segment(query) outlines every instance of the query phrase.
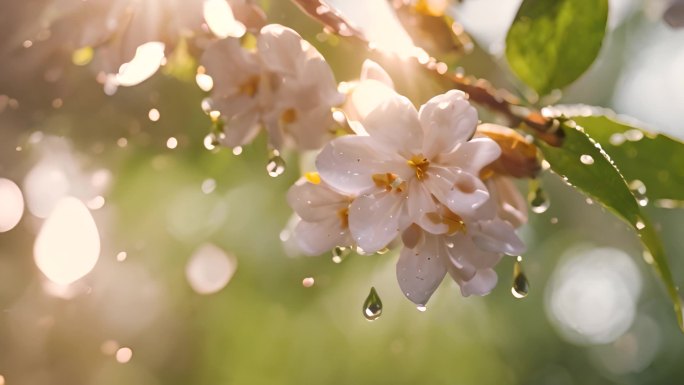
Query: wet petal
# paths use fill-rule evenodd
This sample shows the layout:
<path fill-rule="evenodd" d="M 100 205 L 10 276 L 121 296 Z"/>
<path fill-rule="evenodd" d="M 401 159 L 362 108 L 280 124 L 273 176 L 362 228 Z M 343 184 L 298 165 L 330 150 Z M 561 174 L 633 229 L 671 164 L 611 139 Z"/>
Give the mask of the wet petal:
<path fill-rule="evenodd" d="M 474 175 L 479 175 L 481 170 L 486 166 L 498 159 L 501 154 L 501 150 L 498 144 L 489 138 L 475 138 L 467 142 L 461 143 L 453 152 L 439 156 L 439 163 L 447 167 L 457 167 Z"/>
<path fill-rule="evenodd" d="M 259 115 L 256 110 L 252 109 L 235 116 L 227 122 L 225 129 L 225 139 L 223 140 L 223 144 L 229 147 L 233 147 L 240 146 L 251 143 L 257 135 L 261 127 L 256 123 Z"/>
<path fill-rule="evenodd" d="M 352 242 L 348 230 L 341 227 L 339 220 L 335 219 L 328 220 L 317 222 L 300 221 L 295 228 L 293 234 L 297 241 L 298 245 L 302 252 L 308 255 L 319 255 L 334 248 L 339 245 L 350 245 Z"/>
<path fill-rule="evenodd" d="M 423 135 L 418 118 L 418 114 L 411 101 L 405 97 L 395 93 L 391 95 L 381 104 L 368 114 L 362 123 L 369 135 L 388 148 L 398 152 L 406 157 L 416 154 L 420 151 L 423 139 Z"/>
<path fill-rule="evenodd" d="M 363 63 L 360 78 L 361 82 L 368 80 L 375 80 L 392 89 L 394 89 L 394 84 L 391 78 L 387 72 L 377 63 L 367 58 Z"/>
<path fill-rule="evenodd" d="M 351 200 L 331 189 L 323 183 L 315 184 L 308 182 L 305 178 L 301 178 L 287 191 L 287 201 L 291 208 L 305 221 L 315 222 L 333 218 L 338 218 L 338 212 L 348 207 Z"/>
<path fill-rule="evenodd" d="M 465 93 L 457 90 L 452 90 L 434 97 L 421 107 L 419 114 L 422 127 L 425 137 L 423 148 L 423 154 L 429 158 L 433 157 L 439 154 L 451 152 L 458 144 L 466 141 L 474 134 L 478 120 L 477 112 L 466 99 Z"/>
<path fill-rule="evenodd" d="M 498 253 L 504 253 L 510 255 L 519 255 L 526 250 L 524 243 L 519 239 L 512 225 L 504 220 L 498 219 L 484 221 L 478 222 L 479 231 L 473 235 L 473 241 L 483 250 Z"/>
<path fill-rule="evenodd" d="M 463 296 L 467 297 L 471 295 L 483 296 L 488 294 L 495 288 L 498 281 L 498 277 L 496 273 L 493 269 L 482 269 L 477 271 L 473 278 L 464 282 L 458 282 Z"/>
<path fill-rule="evenodd" d="M 489 194 L 483 182 L 479 179 L 470 174 L 458 170 L 452 171 L 444 168 L 436 167 L 431 167 L 428 171 L 429 177 L 425 180 L 430 190 L 438 200 L 448 207 L 452 211 L 462 217 L 471 217 L 479 207 L 486 203 L 489 198 Z"/>
<path fill-rule="evenodd" d="M 433 213 L 437 211 L 438 207 L 432 196 L 423 183 L 419 181 L 416 180 L 409 182 L 407 207 L 409 216 L 411 221 L 418 224 L 429 232 L 433 227 L 438 225 L 431 222 L 427 216 L 428 213 Z M 445 232 L 438 230 L 437 234 Z"/>
<path fill-rule="evenodd" d="M 497 202 L 498 216 L 502 219 L 507 221 L 517 228 L 528 222 L 528 218 L 527 203 L 525 199 L 521 194 L 513 182 L 512 178 L 500 176 L 495 176 L 487 182 L 488 189 Z"/>
<path fill-rule="evenodd" d="M 492 268 L 498 264 L 502 257 L 502 253 L 488 252 L 483 250 L 478 247 L 468 235 L 459 233 L 445 240 L 454 247 L 448 247 L 447 250 L 451 262 L 457 267 L 461 267 L 469 265 L 477 269 Z"/>
<path fill-rule="evenodd" d="M 446 269 L 437 239 L 430 237 L 421 248 L 411 249 L 406 247 L 402 249 L 399 259 L 396 266 L 396 272 L 399 285 L 402 291 L 407 298 L 419 306 L 424 306 L 438 287 L 446 274 Z"/>
<path fill-rule="evenodd" d="M 402 217 L 406 216 L 405 209 L 405 195 L 394 192 L 384 192 L 376 194 L 360 196 L 353 201 L 349 211 L 349 226 L 352 236 L 358 245 L 366 252 L 373 253 L 385 247 L 403 231 L 402 224 L 404 222 Z"/>
<path fill-rule="evenodd" d="M 298 68 L 305 63 L 304 48 L 308 48 L 309 44 L 304 41 L 294 30 L 278 24 L 270 24 L 263 27 L 257 41 L 257 49 L 263 64 L 270 71 L 289 76 L 296 76 Z"/>
<path fill-rule="evenodd" d="M 372 178 L 372 174 L 392 172 L 398 168 L 406 168 L 398 156 L 379 152 L 376 143 L 372 138 L 365 136 L 347 136 L 335 139 L 325 146 L 316 159 L 316 166 L 323 180 L 333 187 L 341 191 L 352 194 L 357 194 L 375 188 L 375 184 Z"/>

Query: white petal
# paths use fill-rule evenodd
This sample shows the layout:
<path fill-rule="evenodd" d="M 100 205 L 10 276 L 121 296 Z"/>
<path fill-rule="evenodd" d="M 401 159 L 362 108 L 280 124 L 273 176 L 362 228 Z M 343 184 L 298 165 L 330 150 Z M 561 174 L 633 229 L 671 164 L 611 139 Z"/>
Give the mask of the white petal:
<path fill-rule="evenodd" d="M 513 182 L 512 178 L 501 176 L 495 176 L 488 181 L 487 184 L 491 195 L 496 197 L 498 208 L 498 216 L 502 219 L 507 221 L 517 228 L 528 222 L 528 218 L 527 203 L 525 199 L 521 194 Z"/>
<path fill-rule="evenodd" d="M 457 167 L 474 175 L 479 175 L 482 168 L 490 164 L 500 157 L 501 150 L 498 144 L 490 138 L 475 138 L 467 142 L 461 143 L 453 152 L 440 156 L 440 164 L 450 167 Z"/>
<path fill-rule="evenodd" d="M 455 266 L 460 267 L 468 265 L 472 266 L 477 269 L 492 268 L 498 264 L 502 257 L 502 253 L 488 252 L 481 249 L 472 241 L 469 235 L 459 233 L 445 240 L 454 246 L 447 248 L 450 259 Z"/>
<path fill-rule="evenodd" d="M 438 154 L 451 152 L 458 144 L 467 140 L 474 134 L 478 120 L 477 112 L 470 104 L 462 91 L 452 90 L 434 97 L 420 108 L 420 120 L 425 137 L 422 153 L 430 159 Z"/>
<path fill-rule="evenodd" d="M 320 149 L 323 145 L 331 140 L 333 136 L 330 130 L 334 124 L 330 105 L 324 105 L 307 111 L 298 111 L 297 120 L 286 125 L 286 131 L 294 141 L 298 149 L 305 150 Z"/>
<path fill-rule="evenodd" d="M 349 96 L 349 101 L 344 107 L 347 114 L 351 120 L 360 121 L 364 121 L 368 116 L 371 111 L 375 110 L 378 106 L 394 97 L 396 93 L 393 89 L 374 79 L 370 79 L 361 82 L 352 90 Z"/>
<path fill-rule="evenodd" d="M 519 255 L 526 250 L 524 243 L 518 238 L 512 225 L 504 220 L 498 219 L 484 221 L 478 222 L 479 231 L 473 235 L 473 241 L 483 250 L 498 253 L 503 253 L 511 255 Z"/>
<path fill-rule="evenodd" d="M 306 60 L 303 48 L 308 48 L 309 44 L 302 40 L 301 36 L 291 29 L 278 24 L 270 24 L 263 27 L 257 41 L 257 50 L 264 66 L 270 71 L 289 76 L 296 76 L 298 68 L 304 64 Z"/>
<path fill-rule="evenodd" d="M 495 271 L 491 269 L 482 269 L 477 271 L 474 277 L 467 281 L 463 282 L 458 282 L 463 296 L 467 297 L 471 295 L 483 296 L 488 294 L 495 288 L 498 281 L 498 277 Z"/>
<path fill-rule="evenodd" d="M 417 180 L 413 180 L 409 182 L 408 193 L 408 213 L 411 221 L 418 224 L 429 232 L 433 227 L 433 223 L 427 218 L 427 214 L 435 212 L 439 209 L 430 192 L 426 188 L 424 184 Z M 445 231 L 439 231 L 437 234 L 443 233 Z M 426 226 L 423 226 L 424 221 Z"/>
<path fill-rule="evenodd" d="M 315 256 L 330 250 L 337 246 L 349 246 L 352 242 L 348 230 L 341 228 L 339 220 L 335 219 L 330 220 L 315 222 L 300 221 L 296 226 L 293 234 L 297 241 L 299 247 L 304 254 Z"/>
<path fill-rule="evenodd" d="M 408 158 L 412 155 L 420 152 L 423 139 L 423 135 L 418 118 L 418 114 L 411 101 L 405 97 L 395 93 L 391 95 L 381 104 L 368 114 L 362 123 L 369 135 L 389 148 L 399 152 L 403 156 Z"/>
<path fill-rule="evenodd" d="M 135 55 L 131 61 L 122 65 L 116 77 L 117 85 L 126 86 L 133 86 L 142 82 L 155 74 L 164 58 L 164 53 L 165 47 L 164 43 L 152 41 L 140 45 L 136 50 Z"/>
<path fill-rule="evenodd" d="M 397 169 L 406 168 L 400 157 L 380 152 L 377 146 L 377 142 L 367 136 L 355 136 L 351 135 L 334 139 L 321 151 L 316 160 L 316 166 L 323 180 L 336 189 L 351 194 L 356 194 L 376 188 L 372 178 L 372 174 L 392 172 Z"/>
<path fill-rule="evenodd" d="M 365 80 L 374 80 L 379 82 L 392 89 L 394 89 L 394 84 L 391 78 L 387 72 L 377 63 L 369 59 L 367 59 L 363 62 L 360 79 L 362 83 Z"/>
<path fill-rule="evenodd" d="M 382 192 L 372 195 L 366 195 L 358 197 L 352 202 L 349 212 L 349 226 L 352 236 L 358 245 L 366 252 L 373 253 L 385 247 L 401 233 L 408 224 L 402 229 L 403 217 L 407 216 L 405 212 L 405 195 L 394 192 Z"/>
<path fill-rule="evenodd" d="M 484 184 L 480 179 L 459 170 L 448 170 L 444 168 L 434 167 L 430 167 L 428 171 L 429 176 L 425 180 L 430 190 L 440 202 L 444 204 L 452 211 L 462 217 L 471 217 L 479 207 L 483 205 L 489 198 L 489 194 Z"/>
<path fill-rule="evenodd" d="M 225 137 L 223 144 L 229 147 L 233 147 L 245 145 L 251 143 L 257 135 L 261 127 L 257 124 L 258 112 L 252 109 L 231 118 L 227 123 L 224 129 Z"/>
<path fill-rule="evenodd" d="M 234 37 L 241 37 L 246 31 L 245 25 L 235 19 L 234 15 L 231 8 L 226 0 L 204 0 L 203 9 L 203 15 L 209 29 L 219 38 Z"/>
<path fill-rule="evenodd" d="M 255 78 L 260 76 L 261 66 L 254 53 L 249 52 L 241 48 L 239 39 L 228 38 L 211 43 L 204 52 L 201 61 L 206 70 L 207 75 L 211 76 L 213 82 L 212 97 L 217 105 L 216 108 L 225 116 L 232 116 L 256 105 L 256 98 L 240 92 L 240 88 L 253 82 Z"/>
<path fill-rule="evenodd" d="M 290 206 L 304 221 L 315 222 L 338 217 L 338 211 L 347 207 L 351 200 L 332 190 L 323 183 L 315 184 L 308 182 L 305 178 L 301 178 L 287 191 L 287 201 Z"/>
<path fill-rule="evenodd" d="M 438 241 L 435 237 L 429 237 L 422 247 L 414 249 L 403 248 L 396 266 L 396 272 L 399 285 L 402 291 L 407 298 L 419 306 L 424 306 L 438 287 L 446 274 L 446 268 Z"/>

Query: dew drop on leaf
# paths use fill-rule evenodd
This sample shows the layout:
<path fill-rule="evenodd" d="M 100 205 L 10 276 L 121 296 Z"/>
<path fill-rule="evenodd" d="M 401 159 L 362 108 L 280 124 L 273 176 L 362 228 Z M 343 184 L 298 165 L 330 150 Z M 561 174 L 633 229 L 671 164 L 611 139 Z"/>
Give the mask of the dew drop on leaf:
<path fill-rule="evenodd" d="M 550 206 L 550 202 L 548 197 L 538 181 L 533 179 L 530 183 L 530 189 L 528 195 L 528 202 L 530 205 L 531 209 L 534 213 L 539 214 L 546 212 Z"/>
<path fill-rule="evenodd" d="M 584 154 L 580 156 L 580 160 L 582 164 L 587 165 L 592 165 L 594 162 L 594 160 L 592 156 L 590 155 Z"/>
<path fill-rule="evenodd" d="M 641 180 L 635 179 L 629 183 L 629 187 L 632 193 L 636 199 L 639 205 L 643 207 L 647 205 L 649 200 L 646 194 L 646 186 Z"/>
<path fill-rule="evenodd" d="M 371 287 L 370 291 L 367 297 L 364 302 L 362 311 L 365 318 L 370 321 L 373 321 L 380 317 L 382 313 L 382 302 L 374 287 Z"/>
<path fill-rule="evenodd" d="M 513 281 L 512 285 L 511 292 L 513 296 L 520 299 L 524 298 L 528 295 L 529 289 L 529 283 L 523 271 L 522 266 L 522 257 L 518 256 L 514 265 L 513 274 Z"/>

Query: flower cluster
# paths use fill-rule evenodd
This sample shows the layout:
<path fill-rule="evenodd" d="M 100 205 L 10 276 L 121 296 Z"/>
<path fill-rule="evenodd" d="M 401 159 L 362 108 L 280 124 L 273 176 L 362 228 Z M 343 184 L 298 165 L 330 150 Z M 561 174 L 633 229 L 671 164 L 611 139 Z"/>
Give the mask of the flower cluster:
<path fill-rule="evenodd" d="M 336 138 L 326 145 L 316 159 L 317 174 L 310 174 L 296 183 L 288 192 L 288 201 L 301 219 L 294 234 L 304 252 L 314 255 L 336 246 L 356 245 L 368 253 L 377 252 L 399 239 L 403 245 L 396 271 L 399 284 L 406 297 L 420 306 L 424 306 L 447 273 L 458 283 L 464 296 L 486 294 L 496 285 L 497 276 L 493 269 L 504 254 L 517 255 L 525 250 L 514 229 L 526 220 L 525 203 L 511 182 L 487 168 L 502 155 L 499 145 L 490 138 L 477 134 L 477 113 L 463 92 L 454 90 L 434 97 L 417 110 L 408 99 L 394 92 L 384 92 L 392 86 L 385 81 L 379 81 L 385 85 L 382 102 L 366 114 L 356 109 L 349 114 L 360 118 L 358 134 Z M 364 100 L 363 89 L 383 75 L 373 79 L 362 79 L 350 94 Z"/>
<path fill-rule="evenodd" d="M 250 143 L 258 133 L 261 127 L 265 127 L 271 148 L 278 149 L 289 143 L 300 149 L 319 149 L 331 138 L 334 122 L 331 108 L 344 102 L 344 96 L 337 91 L 337 84 L 330 68 L 318 51 L 291 29 L 272 23 L 262 28 L 256 39 L 256 50 L 249 50 L 242 47 L 239 39 L 229 38 L 214 42 L 205 52 L 202 61 L 207 74 L 213 78 L 212 108 L 220 112 L 227 124 L 222 144 L 233 147 Z"/>

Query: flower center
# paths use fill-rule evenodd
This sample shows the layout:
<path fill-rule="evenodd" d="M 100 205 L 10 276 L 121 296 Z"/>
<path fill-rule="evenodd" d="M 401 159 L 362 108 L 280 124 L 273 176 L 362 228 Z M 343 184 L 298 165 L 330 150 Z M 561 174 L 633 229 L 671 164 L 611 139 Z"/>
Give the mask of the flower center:
<path fill-rule="evenodd" d="M 282 112 L 281 116 L 280 118 L 282 123 L 288 124 L 293 123 L 297 120 L 297 112 L 294 108 L 289 108 Z"/>
<path fill-rule="evenodd" d="M 428 219 L 432 222 L 438 224 L 443 224 L 447 225 L 447 235 L 453 235 L 460 231 L 466 234 L 467 228 L 462 218 L 458 215 L 454 213 L 449 210 L 443 215 L 435 212 L 433 212 L 426 214 Z"/>
<path fill-rule="evenodd" d="M 394 190 L 397 192 L 401 192 L 405 190 L 406 186 L 406 182 L 400 179 L 397 174 L 389 173 L 383 173 L 381 174 L 373 174 L 372 179 L 376 186 L 380 188 L 384 188 L 386 191 L 390 191 Z"/>
<path fill-rule="evenodd" d="M 260 80 L 258 76 L 252 76 L 244 83 L 239 87 L 239 92 L 250 97 L 254 97 L 258 89 Z"/>
<path fill-rule="evenodd" d="M 414 169 L 416 178 L 420 180 L 424 179 L 427 175 L 427 170 L 430 164 L 427 158 L 421 154 L 414 155 L 406 162 L 410 167 Z"/>

